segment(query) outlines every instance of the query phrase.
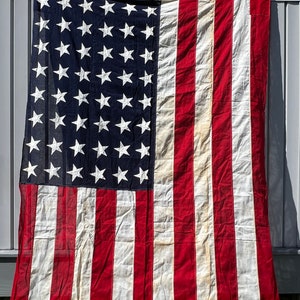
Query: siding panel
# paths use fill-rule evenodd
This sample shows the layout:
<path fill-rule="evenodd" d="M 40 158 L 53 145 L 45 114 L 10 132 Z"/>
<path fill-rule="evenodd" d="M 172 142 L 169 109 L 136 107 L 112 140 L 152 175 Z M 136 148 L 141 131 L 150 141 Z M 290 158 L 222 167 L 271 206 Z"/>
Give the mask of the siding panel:
<path fill-rule="evenodd" d="M 267 158 L 267 168 L 269 191 L 269 198 L 273 205 L 269 205 L 269 217 L 272 228 L 271 232 L 272 242 L 274 247 L 283 247 L 283 209 L 284 205 L 283 200 L 284 182 L 283 178 L 285 159 L 285 115 L 284 111 L 285 91 L 285 83 L 284 79 L 285 67 L 284 61 L 285 53 L 285 4 L 281 3 L 271 2 L 271 20 L 270 43 L 269 88 L 268 86 L 268 115 Z"/>
<path fill-rule="evenodd" d="M 288 248 L 299 248 L 300 200 L 300 117 L 300 15 L 299 0 L 271 0 L 271 23 L 269 85 L 267 140 L 267 164 L 269 191 L 269 212 L 273 247 L 282 248 L 275 257 L 275 265 L 280 291 L 286 293 L 300 291 L 300 287 L 288 274 L 293 275 L 296 271 L 292 268 L 300 263 L 299 256 L 294 253 L 290 255 Z M 4 254 L 10 256 L 16 253 L 1 250 L 17 249 L 17 239 L 19 212 L 19 192 L 18 185 L 27 95 L 30 49 L 32 0 L 1 0 L 0 21 L 0 43 L 1 47 L 0 58 L 1 73 L 0 78 L 1 101 L 0 118 L 0 234 L 0 296 L 9 296 L 14 265 L 11 261 L 4 263 Z"/>
<path fill-rule="evenodd" d="M 13 260 L 14 259 L 6 258 L 5 258 L 1 264 L 0 281 L 0 297 L 5 297 L 10 296 L 11 290 L 11 286 L 13 278 L 15 268 L 15 264 Z"/>
<path fill-rule="evenodd" d="M 14 247 L 17 248 L 18 241 L 17 240 L 17 233 L 19 214 L 20 199 L 19 184 L 18 186 L 21 159 L 22 145 L 24 132 L 25 116 L 25 111 L 27 98 L 28 82 L 28 63 L 30 51 L 30 35 L 29 33 L 31 29 L 30 22 L 30 14 L 31 8 L 30 1 L 19 0 L 15 0 L 14 11 L 15 20 L 14 33 L 14 86 L 13 111 L 14 122 L 13 135 L 14 146 L 13 159 L 14 177 L 12 182 L 14 194 L 14 219 Z"/>
<path fill-rule="evenodd" d="M 10 36 L 11 28 L 11 0 L 1 0 L 0 21 L 0 31 L 1 51 L 0 60 L 1 72 L 0 89 L 1 101 L 0 118 L 1 122 L 0 131 L 0 139 L 1 143 L 0 150 L 0 224 L 0 249 L 11 249 L 11 234 L 13 229 L 11 226 L 11 182 L 12 172 L 10 162 L 11 164 L 11 93 L 11 81 L 12 77 L 11 62 L 11 34 Z"/>
<path fill-rule="evenodd" d="M 300 94 L 299 85 L 299 65 L 300 67 L 299 46 L 300 41 L 299 34 L 299 3 L 288 3 L 286 10 L 286 74 L 285 78 L 286 82 L 286 158 L 286 165 L 284 177 L 285 178 L 284 199 L 285 204 L 284 209 L 284 247 L 295 247 L 299 246 L 299 234 L 298 230 L 299 226 L 299 200 L 299 155 L 300 151 L 299 142 L 299 98 Z"/>
<path fill-rule="evenodd" d="M 300 124 L 299 120 L 300 108 L 299 102 L 300 94 L 299 84 L 300 82 L 300 44 L 299 1 L 273 1 L 271 4 L 271 23 L 269 84 L 268 115 L 267 158 L 267 162 L 269 193 L 269 214 L 273 247 L 286 248 L 295 248 L 300 246 L 299 239 L 300 210 L 299 185 L 300 178 L 299 174 L 300 158 Z"/>

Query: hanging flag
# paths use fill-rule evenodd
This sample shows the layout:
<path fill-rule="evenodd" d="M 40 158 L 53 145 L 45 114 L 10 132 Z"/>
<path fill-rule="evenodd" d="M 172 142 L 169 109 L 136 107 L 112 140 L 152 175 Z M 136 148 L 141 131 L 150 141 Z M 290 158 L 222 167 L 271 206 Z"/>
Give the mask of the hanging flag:
<path fill-rule="evenodd" d="M 166 299 L 278 299 L 273 267 L 267 210 L 266 186 L 264 168 L 264 115 L 266 93 L 270 0 L 164 0 L 160 1 L 66 0 L 35 0 L 34 9 L 31 72 L 24 144 L 20 179 L 21 203 L 19 238 L 19 253 L 11 299 Z"/>

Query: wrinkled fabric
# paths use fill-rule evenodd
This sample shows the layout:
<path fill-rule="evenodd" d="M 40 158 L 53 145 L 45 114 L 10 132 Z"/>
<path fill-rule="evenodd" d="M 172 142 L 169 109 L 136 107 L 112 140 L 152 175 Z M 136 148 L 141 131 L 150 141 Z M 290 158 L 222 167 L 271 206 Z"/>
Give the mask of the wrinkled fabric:
<path fill-rule="evenodd" d="M 31 70 L 20 181 L 21 203 L 19 238 L 19 252 L 11 299 L 155 299 L 160 300 L 183 299 L 279 299 L 274 274 L 267 210 L 267 197 L 264 164 L 264 132 L 270 8 L 270 0 L 170 0 L 154 1 L 72 0 L 36 0 L 34 4 L 33 39 Z"/>

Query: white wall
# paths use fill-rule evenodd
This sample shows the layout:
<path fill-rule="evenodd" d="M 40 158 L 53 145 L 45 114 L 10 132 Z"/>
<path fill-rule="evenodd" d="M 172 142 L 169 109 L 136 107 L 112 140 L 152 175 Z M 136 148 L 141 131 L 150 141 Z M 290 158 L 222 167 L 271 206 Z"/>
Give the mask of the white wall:
<path fill-rule="evenodd" d="M 1 0 L 0 19 L 0 64 L 1 68 L 0 77 L 0 95 L 1 99 L 0 114 L 0 216 L 0 250 L 7 250 L 17 248 L 17 233 L 19 209 L 19 197 L 18 182 L 25 117 L 25 108 L 27 99 L 28 71 L 29 48 L 30 34 L 31 1 L 17 0 Z"/>
<path fill-rule="evenodd" d="M 277 278 L 281 292 L 300 293 L 300 279 L 297 272 L 300 267 L 300 258 L 298 254 L 300 246 L 299 236 L 300 212 L 300 123 L 299 119 L 300 109 L 300 10 L 299 1 L 281 1 L 273 0 L 271 5 L 272 13 L 271 24 L 269 84 L 269 96 L 267 116 L 266 141 L 267 157 L 266 162 L 268 174 L 269 192 L 269 212 Z M 30 49 L 31 13 L 32 0 L 1 0 L 0 19 L 0 64 L 1 68 L 0 77 L 0 169 L 0 296 L 9 296 L 10 287 L 14 264 L 14 257 L 17 252 L 12 250 L 17 248 L 17 235 L 19 212 L 19 197 L 18 182 L 25 115 L 25 107 L 27 99 L 28 69 Z"/>

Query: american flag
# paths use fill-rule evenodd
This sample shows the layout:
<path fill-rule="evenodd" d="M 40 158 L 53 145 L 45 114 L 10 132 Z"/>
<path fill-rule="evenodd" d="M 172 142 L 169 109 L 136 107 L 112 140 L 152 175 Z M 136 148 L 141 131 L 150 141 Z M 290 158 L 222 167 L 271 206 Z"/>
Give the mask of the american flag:
<path fill-rule="evenodd" d="M 31 71 L 20 182 L 21 198 L 19 252 L 11 299 L 156 299 L 160 300 L 183 299 L 278 299 L 274 276 L 267 210 L 266 187 L 264 169 L 264 121 L 268 52 L 269 0 L 168 0 L 156 1 L 70 0 L 34 0 L 34 10 Z"/>

